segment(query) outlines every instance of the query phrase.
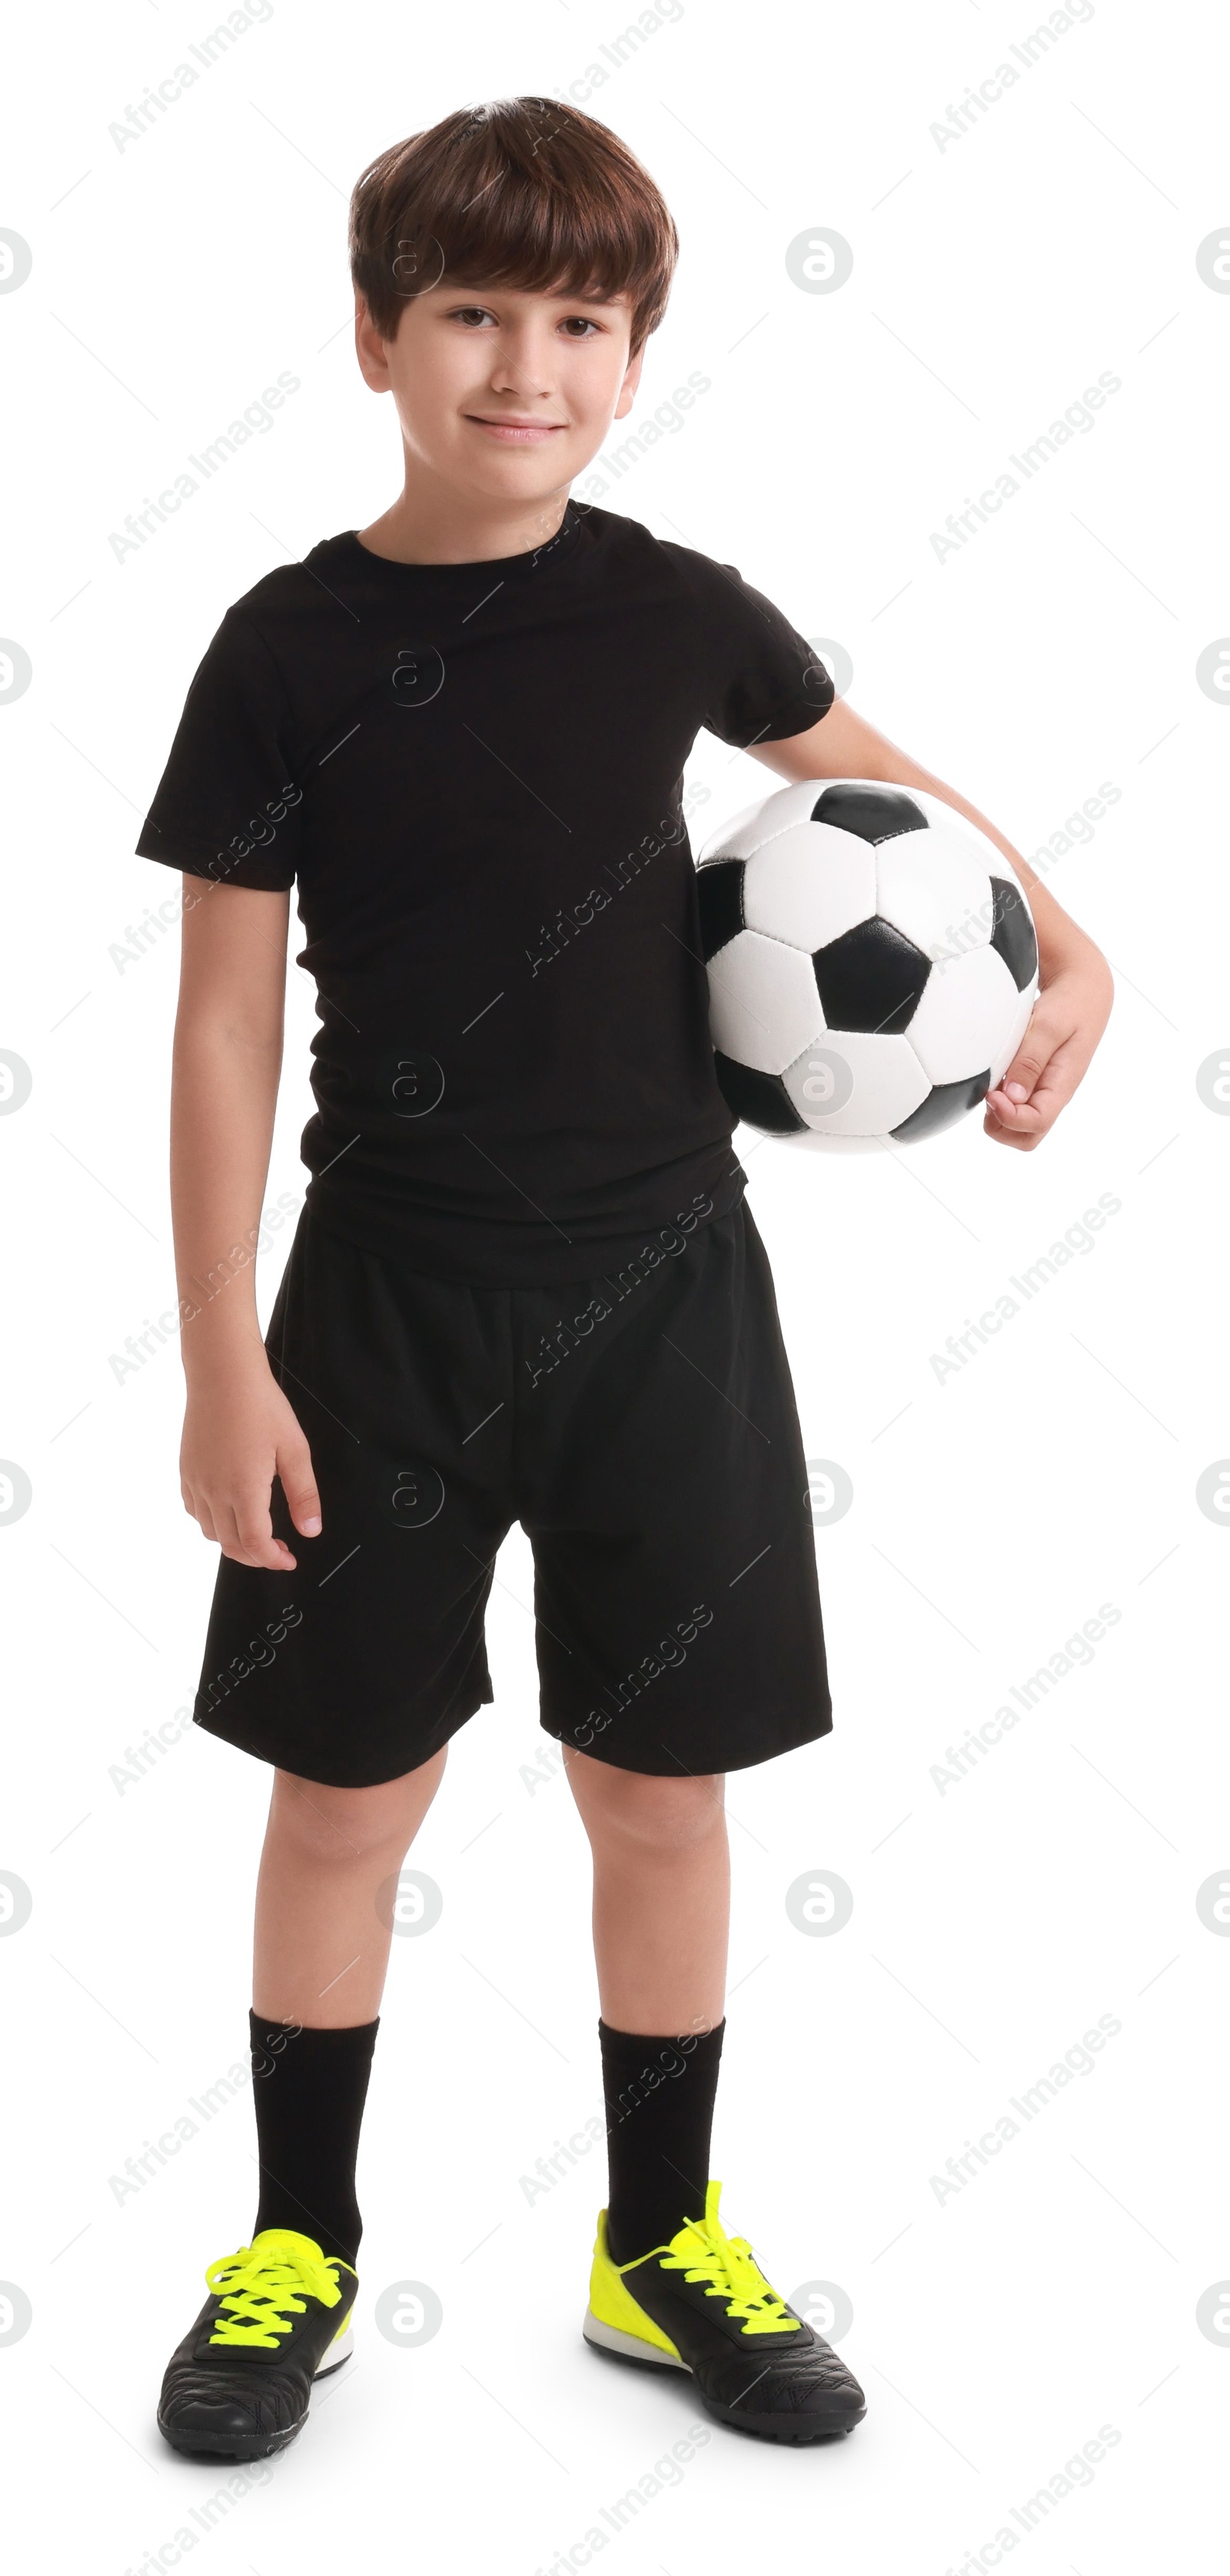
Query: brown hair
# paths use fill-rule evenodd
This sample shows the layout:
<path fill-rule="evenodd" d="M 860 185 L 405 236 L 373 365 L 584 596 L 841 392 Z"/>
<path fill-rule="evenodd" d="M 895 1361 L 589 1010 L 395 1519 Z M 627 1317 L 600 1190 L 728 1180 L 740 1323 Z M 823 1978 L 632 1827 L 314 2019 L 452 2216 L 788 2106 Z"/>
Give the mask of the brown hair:
<path fill-rule="evenodd" d="M 680 244 L 671 215 L 649 174 L 613 130 L 568 105 L 542 95 L 491 101 L 448 115 L 433 127 L 389 147 L 364 170 L 351 193 L 349 243 L 352 278 L 382 336 L 395 339 L 406 299 L 450 277 L 460 283 L 514 285 L 530 292 L 628 294 L 631 306 L 630 355 L 634 355 L 664 315 Z"/>

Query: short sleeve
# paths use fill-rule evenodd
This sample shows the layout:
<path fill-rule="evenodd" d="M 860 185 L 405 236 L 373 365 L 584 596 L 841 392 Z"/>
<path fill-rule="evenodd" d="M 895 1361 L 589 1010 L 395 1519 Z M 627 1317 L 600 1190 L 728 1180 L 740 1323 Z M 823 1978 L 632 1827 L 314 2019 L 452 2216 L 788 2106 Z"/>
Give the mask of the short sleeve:
<path fill-rule="evenodd" d="M 708 678 L 703 725 L 726 743 L 742 748 L 796 734 L 816 723 L 834 702 L 834 683 L 822 661 L 776 605 L 743 579 L 736 567 L 694 557 L 693 562 L 704 566 L 703 593 L 702 662 Z"/>
<path fill-rule="evenodd" d="M 229 608 L 193 677 L 167 762 L 135 848 L 137 854 L 215 881 L 268 890 L 287 890 L 294 884 L 300 851 L 302 790 L 294 776 L 289 703 L 278 665 L 255 625 L 239 610 Z"/>

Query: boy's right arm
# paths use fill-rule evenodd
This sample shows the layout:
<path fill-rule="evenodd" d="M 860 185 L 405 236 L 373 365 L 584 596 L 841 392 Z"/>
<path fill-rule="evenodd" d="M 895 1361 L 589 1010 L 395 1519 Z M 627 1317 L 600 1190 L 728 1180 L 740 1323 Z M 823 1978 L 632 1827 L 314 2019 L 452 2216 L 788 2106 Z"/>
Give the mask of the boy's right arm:
<path fill-rule="evenodd" d="M 306 1437 L 269 1367 L 256 1311 L 254 1268 L 282 1057 L 289 893 L 221 884 L 185 874 L 180 986 L 174 1041 L 171 1108 L 171 1197 L 187 1399 L 180 1464 L 184 1507 L 230 1559 L 252 1566 L 286 1570 L 298 1561 L 272 1531 L 270 1500 L 274 1474 L 280 1478 L 294 1526 L 308 1537 L 321 1529 L 321 1508 Z"/>

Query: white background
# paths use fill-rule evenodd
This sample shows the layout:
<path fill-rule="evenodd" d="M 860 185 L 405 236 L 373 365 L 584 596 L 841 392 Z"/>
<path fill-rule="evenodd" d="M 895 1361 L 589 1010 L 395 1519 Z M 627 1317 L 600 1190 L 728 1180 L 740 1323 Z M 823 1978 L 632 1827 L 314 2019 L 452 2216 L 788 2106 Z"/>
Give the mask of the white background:
<path fill-rule="evenodd" d="M 816 2559 L 846 2575 L 943 2576 L 1007 2523 L 1035 2576 L 1211 2562 L 1230 2353 L 1199 2330 L 1196 2303 L 1226 2267 L 1224 1990 L 1230 1950 L 1197 1916 L 1196 1889 L 1230 1863 L 1220 1622 L 1229 1536 L 1196 1505 L 1196 1478 L 1230 1448 L 1224 1373 L 1224 1121 L 1197 1094 L 1197 1067 L 1227 1047 L 1224 768 L 1230 713 L 1196 685 L 1197 655 L 1230 628 L 1223 496 L 1229 299 L 1201 282 L 1196 247 L 1225 221 L 1225 34 L 1212 9 L 1100 5 L 946 150 L 929 129 L 1040 20 L 1013 0 L 872 0 L 837 13 L 692 0 L 588 99 L 644 159 L 677 217 L 683 258 L 632 421 L 701 369 L 713 388 L 605 503 L 738 566 L 803 630 L 852 654 L 852 703 L 1035 852 L 1107 780 L 1121 798 L 1047 880 L 1113 960 L 1117 1006 L 1089 1079 L 1036 1156 L 995 1148 L 976 1119 L 911 1154 L 811 1158 L 740 1133 L 752 1208 L 772 1256 L 809 1456 L 847 1469 L 854 1505 L 816 1534 L 836 1711 L 829 1740 L 730 1783 L 736 1886 L 728 2033 L 714 2149 L 726 2210 L 786 2292 L 820 2277 L 845 2289 L 869 2418 L 844 2446 L 791 2453 L 721 2431 L 608 2547 L 625 2575 Z M 225 607 L 273 565 L 377 514 L 400 484 L 394 420 L 360 383 L 347 327 L 346 194 L 376 151 L 470 99 L 578 86 L 628 19 L 593 0 L 447 11 L 287 0 L 124 151 L 107 129 L 216 22 L 186 0 L 20 16 L 10 29 L 6 224 L 31 244 L 32 275 L 0 304 L 9 368 L 10 543 L 0 625 L 31 657 L 32 684 L 0 713 L 16 811 L 0 1042 L 32 1069 L 28 1104 L 0 1122 L 8 1217 L 2 1454 L 26 1470 L 34 1499 L 0 1535 L 9 1598 L 3 1867 L 32 1890 L 30 1921 L 1 1943 L 9 2117 L 24 2139 L 0 2205 L 0 2276 L 25 2291 L 34 2321 L 0 2353 L 16 2458 L 5 2503 L 28 2563 L 121 2571 L 187 2561 L 185 2528 L 216 2574 L 384 2563 L 546 2570 L 698 2419 L 686 2385 L 604 2367 L 579 2342 L 601 2157 L 529 2203 L 519 2180 L 600 2106 L 585 1848 L 562 1778 L 524 1779 L 539 1753 L 527 1542 L 504 1547 L 487 1630 L 497 1700 L 462 1732 L 414 1859 L 444 1891 L 438 1928 L 395 1944 L 359 2176 L 366 2221 L 358 2355 L 267 2481 L 193 2524 L 225 2473 L 173 2458 L 152 2420 L 161 2367 L 202 2297 L 202 2267 L 248 2231 L 255 2178 L 246 2092 L 122 2203 L 109 2181 L 246 2050 L 251 1894 L 268 1790 L 265 1768 L 192 1729 L 126 1787 L 111 1770 L 192 1696 L 216 1560 L 179 1504 L 180 1366 L 172 1346 L 120 1381 L 109 1359 L 174 1299 L 165 1133 L 177 933 L 121 968 L 110 952 L 177 883 L 131 854 L 195 666 Z M 107 539 L 284 369 L 301 390 L 141 551 L 117 560 Z M 929 537 L 1106 370 L 1123 389 L 961 552 L 938 560 Z M 1122 1614 L 1094 1655 L 943 1795 L 932 1768 L 1106 1602 Z M 1106 1192 L 1122 1203 L 1101 1234 L 953 1377 L 930 1359 Z M 975 2179 L 940 2202 L 930 2181 L 1105 2014 L 1120 2031 Z M 292 964 L 290 1039 L 269 1195 L 300 1192 L 312 994 Z M 704 735 L 688 777 L 710 791 L 693 840 L 772 782 Z M 375 2294 L 403 2278 L 435 2288 L 441 2331 L 403 2350 L 374 2329 Z M 786 246 L 820 224 L 851 242 L 853 276 L 832 296 L 792 285 Z M 784 1891 L 817 1868 L 849 1882 L 854 1915 L 831 1939 L 794 1930 Z M 1120 2438 L 1028 2534 L 1010 2515 L 1107 2424 Z M 266 1317 L 288 1232 L 261 1263 Z"/>

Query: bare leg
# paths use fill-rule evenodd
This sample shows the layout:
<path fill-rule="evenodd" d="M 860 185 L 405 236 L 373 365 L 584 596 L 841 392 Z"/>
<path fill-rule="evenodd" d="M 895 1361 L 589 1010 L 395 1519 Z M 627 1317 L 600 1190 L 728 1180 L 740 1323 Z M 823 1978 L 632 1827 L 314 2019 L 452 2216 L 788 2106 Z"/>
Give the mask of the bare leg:
<path fill-rule="evenodd" d="M 377 1891 L 396 1874 L 443 1777 L 445 1749 L 428 1762 L 389 1784 L 357 1789 L 331 1788 L 276 1770 L 256 1894 L 253 2009 L 272 2021 L 299 2022 L 306 2028 L 347 2028 L 371 2022 L 379 2012 L 392 1932 L 377 1910 Z"/>
<path fill-rule="evenodd" d="M 721 1777 L 664 1778 L 623 1771 L 566 1747 L 564 1765 L 593 1853 L 593 1933 L 602 2019 L 617 2031 L 675 2036 L 711 2030 L 722 2020 L 729 1922 L 729 1859 Z"/>

